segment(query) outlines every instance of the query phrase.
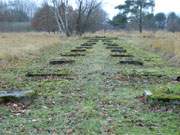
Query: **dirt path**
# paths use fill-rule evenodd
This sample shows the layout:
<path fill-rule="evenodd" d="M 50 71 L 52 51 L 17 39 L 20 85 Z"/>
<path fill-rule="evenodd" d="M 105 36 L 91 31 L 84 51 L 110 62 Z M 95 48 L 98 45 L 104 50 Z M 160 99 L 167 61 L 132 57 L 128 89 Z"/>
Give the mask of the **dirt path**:
<path fill-rule="evenodd" d="M 60 56 L 63 53 L 73 54 L 69 51 L 81 45 L 77 41 L 72 44 L 67 44 L 49 49 L 42 53 L 39 59 L 30 63 L 31 65 L 14 69 L 9 69 L 0 72 L 2 76 L 1 79 L 5 81 L 1 85 L 2 88 L 15 86 L 22 89 L 32 89 L 36 91 L 37 95 L 33 103 L 29 106 L 25 107 L 20 104 L 9 103 L 0 106 L 0 134 L 57 134 L 86 134 L 113 134 L 144 135 L 151 134 L 168 135 L 172 134 L 175 135 L 180 133 L 179 128 L 179 112 L 178 107 L 174 109 L 170 106 L 165 106 L 161 107 L 157 106 L 153 107 L 148 104 L 144 104 L 140 98 L 145 90 L 154 90 L 159 89 L 162 87 L 168 87 L 175 86 L 179 87 L 179 83 L 172 82 L 171 77 L 180 72 L 178 68 L 168 66 L 166 62 L 156 55 L 142 50 L 135 47 L 122 39 L 111 39 L 107 38 L 108 41 L 104 41 L 104 39 L 99 39 L 92 47 L 92 49 L 88 49 L 84 56 L 72 57 L 65 57 L 63 58 L 76 60 L 73 64 L 55 65 L 50 65 L 49 61 Z M 130 64 L 119 64 L 120 61 L 128 60 L 123 56 L 121 57 L 112 57 L 111 54 L 118 54 L 116 53 L 111 53 L 111 49 L 105 49 L 109 45 L 103 44 L 109 41 L 121 47 L 118 51 L 123 49 L 127 51 L 126 53 L 135 57 L 128 59 L 136 61 L 136 63 Z M 29 77 L 25 76 L 30 70 L 32 74 L 37 73 L 52 73 L 57 76 Z M 58 76 L 60 74 L 68 75 L 64 78 Z M 144 65 L 139 64 L 138 62 L 142 62 Z M 13 81 L 18 78 L 20 81 Z M 92 38 L 82 41 L 92 40 Z"/>

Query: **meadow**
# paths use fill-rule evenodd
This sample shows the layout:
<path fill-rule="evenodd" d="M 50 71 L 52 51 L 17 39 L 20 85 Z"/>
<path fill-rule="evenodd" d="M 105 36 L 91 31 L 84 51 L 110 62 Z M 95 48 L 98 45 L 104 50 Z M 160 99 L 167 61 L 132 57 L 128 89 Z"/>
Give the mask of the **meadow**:
<path fill-rule="evenodd" d="M 120 37 L 124 37 L 133 44 L 134 44 L 141 48 L 145 49 L 145 50 L 154 52 L 159 54 L 164 58 L 170 62 L 174 65 L 179 65 L 180 63 L 180 34 L 179 32 L 173 33 L 165 31 L 148 32 L 146 31 L 141 34 L 140 34 L 137 32 L 133 32 L 129 31 L 131 32 L 112 32 L 105 34 L 108 35 L 114 35 Z"/>
<path fill-rule="evenodd" d="M 20 60 L 27 59 L 28 57 L 32 57 L 37 56 L 41 49 L 51 46 L 52 46 L 60 42 L 59 36 L 53 34 L 29 32 L 30 33 L 0 33 L 0 65 L 6 64 L 6 65 L 10 63 L 19 61 Z M 63 40 L 62 41 L 63 43 Z"/>
<path fill-rule="evenodd" d="M 59 43 L 63 43 L 66 39 L 65 37 L 55 34 L 28 32 L 30 33 L 0 33 L 0 60 L 8 60 L 3 63 L 7 63 L 7 61 L 12 61 L 14 59 L 21 59 L 32 54 L 38 54 L 38 50 L 39 51 L 43 48 Z M 179 65 L 180 63 L 180 32 L 172 33 L 164 31 L 152 32 L 145 32 L 142 34 L 137 33 L 139 32 L 115 32 L 109 31 L 111 32 L 97 32 L 97 35 L 102 35 L 122 37 L 126 38 L 128 41 L 146 50 L 161 54 L 161 56 L 168 60 L 170 62 L 175 65 Z M 86 34 L 88 36 L 92 34 Z"/>
<path fill-rule="evenodd" d="M 29 98 L 13 99 L 0 100 L 0 134 L 37 134 L 44 135 L 48 134 L 85 135 L 107 134 L 116 135 L 176 135 L 180 135 L 179 124 L 180 108 L 179 104 L 180 96 L 180 84 L 177 78 L 180 74 L 180 70 L 178 66 L 179 49 L 178 44 L 178 33 L 175 34 L 167 33 L 163 35 L 158 32 L 155 34 L 148 32 L 141 35 L 136 32 L 129 33 L 127 32 L 98 32 L 94 34 L 87 34 L 83 37 L 72 37 L 68 38 L 56 35 L 43 33 L 0 33 L 0 52 L 1 56 L 0 61 L 0 91 L 7 90 L 11 91 L 15 90 L 24 91 L 33 90 L 33 96 Z M 152 91 L 152 96 L 145 96 L 145 91 Z M 174 48 L 171 48 L 172 44 Z"/>

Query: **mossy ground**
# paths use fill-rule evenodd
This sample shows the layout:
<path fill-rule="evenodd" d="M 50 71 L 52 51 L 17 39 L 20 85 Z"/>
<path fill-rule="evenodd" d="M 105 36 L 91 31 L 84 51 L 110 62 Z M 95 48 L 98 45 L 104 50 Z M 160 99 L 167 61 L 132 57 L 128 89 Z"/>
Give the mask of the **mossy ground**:
<path fill-rule="evenodd" d="M 38 59 L 30 59 L 21 66 L 13 68 L 8 68 L 0 71 L 0 78 L 2 81 L 0 85 L 1 89 L 15 87 L 23 89 L 32 89 L 36 91 L 37 95 L 33 103 L 24 110 L 23 113 L 12 112 L 8 106 L 2 105 L 0 107 L 0 134 L 40 134 L 44 135 L 49 134 L 116 134 L 124 135 L 126 134 L 133 135 L 158 135 L 180 135 L 180 119 L 179 121 L 180 111 L 151 111 L 149 105 L 144 104 L 135 97 L 137 97 L 142 95 L 145 90 L 159 91 L 162 87 L 164 88 L 171 87 L 171 93 L 175 93 L 179 92 L 180 84 L 173 82 L 173 81 L 161 78 L 160 83 L 158 80 L 152 83 L 142 77 L 143 81 L 135 80 L 133 81 L 114 78 L 117 74 L 121 74 L 129 76 L 135 73 L 142 75 L 147 74 L 164 75 L 170 78 L 180 73 L 179 68 L 170 66 L 168 66 L 168 63 L 155 54 L 137 48 L 122 38 L 117 40 L 113 39 L 113 42 L 118 44 L 138 59 L 144 62 L 144 66 L 122 65 L 117 63 L 122 59 L 120 58 L 112 58 L 110 49 L 109 51 L 101 40 L 86 52 L 86 56 L 75 57 L 75 63 L 61 66 L 48 64 L 51 59 L 59 57 L 61 53 L 68 52 L 78 46 L 80 46 L 80 42 L 85 42 L 85 39 L 80 39 L 67 44 L 57 45 L 41 52 Z M 57 71 L 57 69 L 65 69 L 76 78 L 73 80 L 27 80 L 25 74 L 29 71 L 37 71 L 42 68 L 45 71 Z M 172 88 L 175 84 L 177 88 Z"/>

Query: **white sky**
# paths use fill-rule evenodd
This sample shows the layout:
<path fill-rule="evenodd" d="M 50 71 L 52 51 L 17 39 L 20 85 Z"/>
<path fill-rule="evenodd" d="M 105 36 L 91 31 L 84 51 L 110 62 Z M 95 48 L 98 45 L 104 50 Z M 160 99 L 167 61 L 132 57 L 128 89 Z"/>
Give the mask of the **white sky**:
<path fill-rule="evenodd" d="M 159 12 L 163 12 L 167 14 L 170 12 L 174 11 L 175 12 L 179 14 L 180 14 L 180 0 L 155 0 L 156 4 L 155 2 L 156 6 L 155 4 L 155 13 Z M 125 0 L 101 0 L 103 3 L 103 5 L 102 5 L 105 11 L 108 13 L 109 17 L 110 18 L 111 18 L 118 13 L 118 12 L 119 11 L 114 8 L 119 5 L 124 3 Z M 32 0 L 40 4 L 41 3 L 44 1 L 48 1 L 46 0 Z M 76 0 L 70 0 L 74 6 Z M 7 0 L 0 0 L 1 1 L 9 1 Z"/>
<path fill-rule="evenodd" d="M 165 12 L 167 14 L 172 11 L 177 12 L 175 13 L 180 13 L 180 0 L 154 0 L 156 1 L 155 5 L 156 3 L 155 8 L 155 13 L 160 12 Z M 110 19 L 111 18 L 118 13 L 118 10 L 117 10 L 113 8 L 120 4 L 123 4 L 125 0 L 103 0 L 103 6 L 105 10 L 109 15 Z"/>

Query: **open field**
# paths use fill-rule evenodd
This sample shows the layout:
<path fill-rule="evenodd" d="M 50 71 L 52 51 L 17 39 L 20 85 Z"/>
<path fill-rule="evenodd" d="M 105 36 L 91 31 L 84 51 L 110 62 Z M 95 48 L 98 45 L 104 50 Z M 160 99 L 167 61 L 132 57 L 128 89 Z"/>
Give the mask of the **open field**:
<path fill-rule="evenodd" d="M 27 100 L 9 100 L 0 104 L 0 134 L 39 134 L 44 135 L 48 134 L 57 135 L 61 134 L 72 135 L 94 135 L 98 134 L 111 135 L 180 135 L 180 107 L 179 103 L 180 97 L 180 84 L 176 78 L 180 75 L 180 71 L 179 67 L 173 66 L 158 53 L 150 52 L 152 44 L 156 39 L 150 40 L 151 37 L 130 34 L 124 33 L 103 34 L 107 37 L 97 37 L 91 34 L 91 37 L 81 38 L 76 37 L 68 38 L 63 38 L 59 41 L 57 37 L 48 37 L 48 35 L 41 34 L 33 36 L 32 40 L 28 39 L 19 41 L 14 41 L 19 48 L 15 49 L 24 54 L 18 65 L 14 67 L 12 61 L 7 68 L 0 68 L 0 90 L 4 90 L 13 88 L 23 90 L 33 90 L 34 94 L 29 103 Z M 5 49 L 5 44 L 9 42 L 10 46 L 14 42 L 4 40 L 4 46 L 1 51 L 6 52 L 7 56 L 12 55 Z M 147 99 L 143 95 L 144 91 L 151 91 L 154 95 Z M 20 49 L 23 43 L 31 43 L 26 48 Z M 12 57 L 16 56 L 21 59 L 21 55 L 15 51 Z M 26 54 L 26 50 L 31 50 L 33 55 Z M 35 43 L 41 47 L 34 46 L 34 43 Z M 166 49 L 171 54 L 170 49 Z M 31 47 L 35 49 L 27 49 Z M 8 35 L 13 37 L 13 35 L 9 34 Z M 173 55 L 178 56 L 178 53 Z"/>
<path fill-rule="evenodd" d="M 49 46 L 54 45 L 58 43 L 62 43 L 66 41 L 67 39 L 62 36 L 60 40 L 59 36 L 56 34 L 52 34 L 50 35 L 46 33 L 1 33 L 0 36 L 0 60 L 8 60 L 17 59 L 28 56 L 28 54 L 38 54 L 39 50 Z M 145 49 L 146 50 L 154 51 L 155 52 L 161 54 L 162 57 L 166 58 L 170 62 L 175 65 L 180 65 L 180 32 L 172 33 L 160 31 L 155 33 L 151 32 L 145 32 L 142 34 L 137 33 L 139 32 L 110 32 L 104 33 L 100 32 L 96 34 L 100 35 L 115 36 L 119 37 L 123 37 L 127 40 L 133 44 L 137 45 L 137 46 Z"/>
<path fill-rule="evenodd" d="M 139 32 L 110 32 L 103 34 L 106 35 L 112 35 L 126 38 L 127 40 L 128 41 L 137 46 L 145 49 L 146 50 L 152 51 L 159 54 L 170 62 L 174 65 L 180 65 L 180 34 L 179 32 L 173 33 L 164 31 L 161 31 L 157 32 L 145 32 L 142 34 L 137 33 Z"/>
<path fill-rule="evenodd" d="M 142 45 L 144 45 L 144 49 L 145 47 L 147 51 L 149 49 L 145 46 L 151 46 L 149 47 L 155 52 L 160 53 L 162 57 L 165 57 L 170 62 L 175 65 L 180 65 L 180 33 L 168 33 L 164 31 L 165 32 L 148 33 L 143 34 L 143 35 L 138 38 L 141 42 L 139 43 Z"/>
<path fill-rule="evenodd" d="M 34 55 L 38 55 L 38 54 L 40 50 L 49 46 L 52 46 L 58 43 L 63 42 L 64 42 L 62 37 L 62 41 L 60 41 L 58 35 L 50 34 L 52 35 L 50 35 L 46 33 L 0 33 L 0 59 L 1 63 L 0 64 L 12 62 L 12 61 L 29 57 L 31 57 Z"/>

